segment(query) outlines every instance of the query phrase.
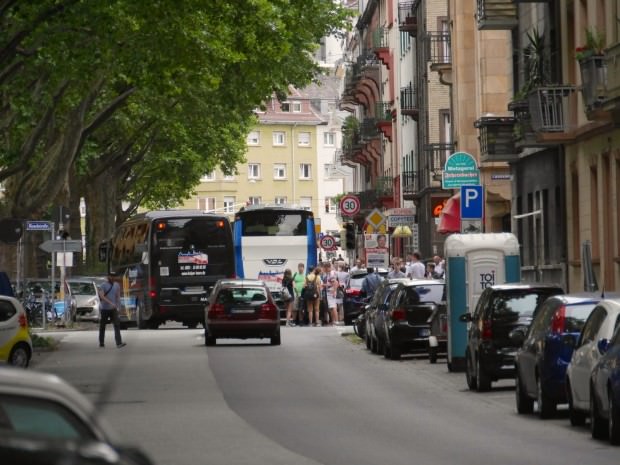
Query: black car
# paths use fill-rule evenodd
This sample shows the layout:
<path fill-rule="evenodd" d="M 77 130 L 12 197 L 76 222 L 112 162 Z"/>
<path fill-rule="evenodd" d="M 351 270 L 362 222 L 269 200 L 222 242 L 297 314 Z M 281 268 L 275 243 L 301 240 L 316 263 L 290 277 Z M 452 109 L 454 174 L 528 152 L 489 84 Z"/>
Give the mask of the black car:
<path fill-rule="evenodd" d="M 430 317 L 436 312 L 438 305 L 445 305 L 445 284 L 443 280 L 423 279 L 416 279 L 400 283 L 393 292 L 386 310 L 376 314 L 374 326 L 378 347 L 386 358 L 398 361 L 403 353 L 420 352 L 427 353 L 430 333 Z"/>
<path fill-rule="evenodd" d="M 467 313 L 460 316 L 461 321 L 469 323 L 466 351 L 466 373 L 467 385 L 471 390 L 486 391 L 490 389 L 493 381 L 515 377 L 515 357 L 519 344 L 509 337 L 510 332 L 519 327 L 529 327 L 536 308 L 551 296 L 564 293 L 562 288 L 556 285 L 534 284 L 504 284 L 488 287 L 482 292 L 473 313 Z"/>
<path fill-rule="evenodd" d="M 344 321 L 346 325 L 350 325 L 357 317 L 363 313 L 368 302 L 370 296 L 366 296 L 362 294 L 361 290 L 364 279 L 368 273 L 366 269 L 358 269 L 360 270 L 351 271 L 348 283 L 345 292 L 343 303 Z M 375 270 L 375 272 L 382 278 L 386 277 L 388 272 L 384 269 Z"/>
<path fill-rule="evenodd" d="M 392 279 L 385 279 L 381 284 L 370 301 L 365 310 L 365 323 L 366 327 L 364 336 L 366 347 L 374 353 L 378 353 L 378 342 L 375 333 L 375 323 L 376 315 L 387 311 L 390 298 L 393 292 L 401 282 L 410 281 L 406 278 L 394 278 Z"/>

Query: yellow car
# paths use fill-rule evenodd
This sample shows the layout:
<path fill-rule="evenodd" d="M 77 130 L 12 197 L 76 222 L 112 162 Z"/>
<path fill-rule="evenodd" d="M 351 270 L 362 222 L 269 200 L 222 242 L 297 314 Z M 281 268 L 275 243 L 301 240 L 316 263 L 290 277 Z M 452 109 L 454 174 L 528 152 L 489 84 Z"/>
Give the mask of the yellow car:
<path fill-rule="evenodd" d="M 28 366 L 33 352 L 31 338 L 29 332 L 26 312 L 20 302 L 15 298 L 0 295 L 0 363 L 7 363 L 14 366 L 25 368 Z"/>

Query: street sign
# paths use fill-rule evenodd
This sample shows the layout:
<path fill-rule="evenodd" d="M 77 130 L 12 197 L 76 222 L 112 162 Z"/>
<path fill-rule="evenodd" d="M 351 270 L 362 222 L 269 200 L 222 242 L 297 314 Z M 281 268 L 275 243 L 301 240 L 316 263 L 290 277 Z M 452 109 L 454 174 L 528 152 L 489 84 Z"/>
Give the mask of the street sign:
<path fill-rule="evenodd" d="M 345 195 L 340 201 L 340 210 L 343 216 L 352 216 L 356 214 L 360 211 L 361 205 L 358 197 L 351 195 Z"/>
<path fill-rule="evenodd" d="M 366 222 L 371 226 L 376 229 L 386 221 L 386 217 L 383 215 L 381 211 L 376 208 L 374 208 L 366 218 Z"/>
<path fill-rule="evenodd" d="M 483 218 L 484 208 L 484 190 L 483 186 L 475 185 L 466 185 L 461 186 L 460 195 L 460 213 L 461 219 L 475 219 L 480 220 Z"/>
<path fill-rule="evenodd" d="M 49 253 L 58 252 L 82 252 L 82 242 L 79 240 L 47 240 L 39 246 L 42 250 Z"/>
<path fill-rule="evenodd" d="M 328 251 L 332 251 L 337 249 L 336 242 L 335 238 L 333 236 L 329 235 L 325 235 L 321 238 L 320 243 L 320 245 L 323 250 Z"/>
<path fill-rule="evenodd" d="M 410 225 L 415 222 L 415 215 L 389 215 L 388 218 L 388 227 L 396 227 L 400 225 Z"/>
<path fill-rule="evenodd" d="M 26 224 L 26 230 L 29 231 L 50 231 L 51 229 L 51 223 L 47 221 L 27 221 Z"/>
<path fill-rule="evenodd" d="M 478 168 L 476 160 L 471 154 L 464 152 L 456 152 L 447 158 L 442 175 L 442 189 L 457 189 L 464 185 L 480 185 L 480 172 Z"/>

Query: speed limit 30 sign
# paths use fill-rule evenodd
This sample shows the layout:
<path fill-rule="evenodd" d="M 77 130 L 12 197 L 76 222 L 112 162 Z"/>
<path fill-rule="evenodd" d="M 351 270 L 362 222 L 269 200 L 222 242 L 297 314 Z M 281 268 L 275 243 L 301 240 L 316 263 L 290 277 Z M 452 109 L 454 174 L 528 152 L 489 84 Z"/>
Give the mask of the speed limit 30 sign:
<path fill-rule="evenodd" d="M 358 197 L 351 195 L 345 195 L 340 201 L 340 210 L 343 215 L 348 216 L 352 216 L 356 214 L 360 211 L 360 202 Z"/>
<path fill-rule="evenodd" d="M 326 251 L 332 251 L 337 249 L 336 242 L 334 237 L 330 235 L 326 235 L 321 238 L 320 243 L 321 248 Z"/>

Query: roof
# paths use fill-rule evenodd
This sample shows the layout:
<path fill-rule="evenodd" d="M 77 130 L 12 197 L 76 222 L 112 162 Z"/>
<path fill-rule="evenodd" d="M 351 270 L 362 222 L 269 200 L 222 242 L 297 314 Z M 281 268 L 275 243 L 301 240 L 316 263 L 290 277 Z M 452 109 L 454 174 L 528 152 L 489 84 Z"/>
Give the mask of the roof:
<path fill-rule="evenodd" d="M 315 126 L 322 124 L 327 124 L 327 119 L 323 118 L 312 106 L 309 98 L 303 96 L 296 89 L 291 88 L 290 96 L 288 101 L 299 101 L 301 104 L 301 111 L 297 112 L 285 111 L 282 110 L 282 103 L 274 95 L 270 101 L 266 102 L 264 112 L 257 112 L 257 116 L 260 124 L 280 124 L 303 125 Z"/>
<path fill-rule="evenodd" d="M 212 213 L 208 213 L 201 210 L 189 209 L 172 209 L 168 210 L 155 210 L 137 214 L 137 215 L 131 217 L 128 221 L 140 220 L 144 218 L 150 219 L 169 218 L 179 218 L 197 216 L 218 219 L 227 219 L 227 216 L 220 214 Z"/>
<path fill-rule="evenodd" d="M 489 287 L 495 290 L 516 290 L 539 289 L 563 289 L 560 285 L 556 284 L 546 283 L 506 283 L 502 284 L 497 284 Z"/>

